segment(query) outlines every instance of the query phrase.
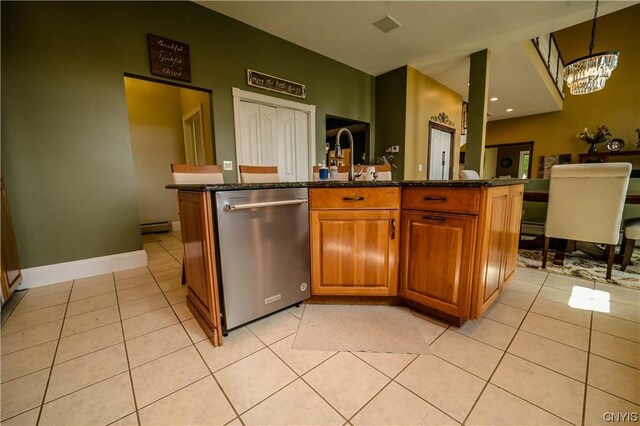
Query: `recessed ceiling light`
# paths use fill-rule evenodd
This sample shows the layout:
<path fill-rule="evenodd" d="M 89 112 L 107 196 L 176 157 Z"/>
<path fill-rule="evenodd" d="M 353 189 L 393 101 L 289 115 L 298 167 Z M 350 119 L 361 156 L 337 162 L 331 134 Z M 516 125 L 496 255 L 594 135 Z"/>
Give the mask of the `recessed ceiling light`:
<path fill-rule="evenodd" d="M 513 108 L 509 108 L 505 110 L 507 111 L 505 112 L 513 112 Z"/>
<path fill-rule="evenodd" d="M 372 24 L 385 33 L 387 33 L 401 26 L 401 25 L 396 19 L 389 15 L 380 20 Z"/>
<path fill-rule="evenodd" d="M 498 100 L 498 99 L 497 97 L 493 97 L 489 99 L 491 100 L 489 101 L 494 102 Z"/>

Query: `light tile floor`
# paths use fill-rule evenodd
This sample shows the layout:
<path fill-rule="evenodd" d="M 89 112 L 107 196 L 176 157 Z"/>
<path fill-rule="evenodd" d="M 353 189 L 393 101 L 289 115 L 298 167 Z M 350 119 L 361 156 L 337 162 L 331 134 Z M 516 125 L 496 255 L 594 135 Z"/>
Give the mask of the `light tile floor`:
<path fill-rule="evenodd" d="M 419 355 L 305 351 L 291 349 L 304 307 L 291 308 L 230 332 L 223 347 L 213 348 L 187 308 L 181 278 L 181 243 L 175 235 L 164 234 L 145 244 L 150 266 L 28 290 L 2 328 L 1 417 L 3 425 L 58 424 L 171 424 L 337 424 L 465 424 L 469 425 L 524 424 L 605 424 L 604 413 L 640 413 L 640 291 L 565 277 L 529 269 L 518 269 L 516 279 L 482 319 L 456 327 L 434 320 L 424 322 L 422 335 L 430 336 L 432 355 Z M 572 294 L 585 289 L 592 292 L 586 297 L 605 296 L 610 313 L 574 308 L 579 301 Z"/>

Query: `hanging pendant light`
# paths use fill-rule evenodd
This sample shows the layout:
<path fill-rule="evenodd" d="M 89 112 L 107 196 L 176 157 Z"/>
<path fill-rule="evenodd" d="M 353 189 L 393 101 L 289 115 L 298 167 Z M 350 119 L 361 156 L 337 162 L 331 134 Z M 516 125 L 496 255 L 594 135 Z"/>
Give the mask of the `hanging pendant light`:
<path fill-rule="evenodd" d="M 594 46 L 596 27 L 596 21 L 599 1 L 596 0 L 591 36 L 591 41 L 589 47 L 589 55 L 575 59 L 566 65 L 563 72 L 563 77 L 567 84 L 572 95 L 587 94 L 603 89 L 607 80 L 617 65 L 619 52 L 617 51 L 608 51 L 592 54 Z"/>

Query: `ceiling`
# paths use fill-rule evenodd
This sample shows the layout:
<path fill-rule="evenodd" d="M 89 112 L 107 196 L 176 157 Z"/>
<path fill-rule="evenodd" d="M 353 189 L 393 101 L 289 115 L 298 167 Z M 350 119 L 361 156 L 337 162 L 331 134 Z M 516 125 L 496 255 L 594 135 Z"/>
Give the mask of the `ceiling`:
<path fill-rule="evenodd" d="M 415 68 L 467 98 L 469 54 L 487 48 L 491 51 L 490 82 L 489 95 L 499 97 L 498 101 L 490 103 L 488 113 L 492 120 L 528 115 L 558 110 L 558 104 L 524 48 L 524 43 L 534 37 L 556 31 L 592 19 L 594 10 L 594 2 L 588 1 L 218 1 L 196 0 L 197 3 L 296 44 L 375 76 L 405 65 Z M 630 6 L 639 1 L 601 1 L 598 17 Z M 384 33 L 372 25 L 389 14 L 400 23 L 400 27 L 388 33 Z M 585 36 L 585 51 L 588 45 L 589 36 L 588 32 Z M 513 112 L 506 112 L 506 108 L 513 108 Z"/>

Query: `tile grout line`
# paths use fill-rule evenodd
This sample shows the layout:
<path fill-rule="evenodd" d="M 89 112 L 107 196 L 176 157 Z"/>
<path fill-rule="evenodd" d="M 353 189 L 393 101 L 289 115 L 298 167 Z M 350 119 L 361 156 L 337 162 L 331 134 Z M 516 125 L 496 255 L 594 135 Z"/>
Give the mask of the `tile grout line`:
<path fill-rule="evenodd" d="M 583 398 L 582 412 L 581 419 L 581 425 L 584 426 L 585 424 L 586 410 L 587 396 L 589 377 L 589 370 L 591 354 L 592 335 L 593 329 L 592 330 L 593 324 L 593 311 L 591 311 L 590 321 L 589 336 L 588 343 L 587 358 L 584 387 Z"/>

